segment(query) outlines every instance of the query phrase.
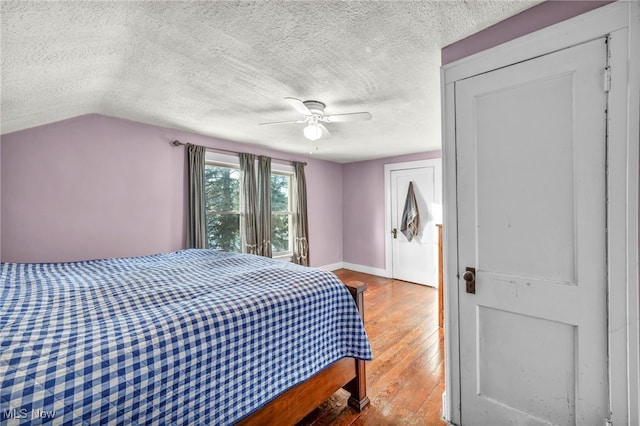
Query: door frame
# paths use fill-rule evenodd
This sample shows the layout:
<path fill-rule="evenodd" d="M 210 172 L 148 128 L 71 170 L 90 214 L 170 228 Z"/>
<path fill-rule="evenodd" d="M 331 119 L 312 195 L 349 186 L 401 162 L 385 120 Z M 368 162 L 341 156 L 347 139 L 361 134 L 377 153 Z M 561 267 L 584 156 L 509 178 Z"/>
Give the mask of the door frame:
<path fill-rule="evenodd" d="M 608 351 L 609 397 L 611 420 L 614 426 L 640 423 L 640 415 L 637 402 L 640 394 L 640 353 L 639 319 L 640 305 L 638 261 L 639 241 L 638 235 L 639 207 L 640 82 L 637 77 L 640 73 L 640 3 L 618 1 L 444 66 L 441 71 L 441 83 L 443 122 L 443 219 L 445 302 L 445 393 L 443 397 L 443 416 L 453 424 L 461 424 L 459 321 L 458 298 L 461 285 L 457 260 L 457 211 L 455 93 L 455 82 L 460 80 L 576 45 L 594 39 L 610 35 L 611 85 L 608 110 L 607 180 L 607 237 Z"/>
<path fill-rule="evenodd" d="M 384 231 L 385 239 L 385 278 L 393 278 L 392 240 L 390 231 L 391 227 L 391 171 L 414 169 L 429 167 L 435 167 L 434 179 L 436 188 L 441 188 L 440 198 L 442 203 L 442 158 L 431 158 L 433 159 L 420 160 L 396 163 L 384 164 L 384 182 L 385 214 L 385 227 L 390 227 Z"/>

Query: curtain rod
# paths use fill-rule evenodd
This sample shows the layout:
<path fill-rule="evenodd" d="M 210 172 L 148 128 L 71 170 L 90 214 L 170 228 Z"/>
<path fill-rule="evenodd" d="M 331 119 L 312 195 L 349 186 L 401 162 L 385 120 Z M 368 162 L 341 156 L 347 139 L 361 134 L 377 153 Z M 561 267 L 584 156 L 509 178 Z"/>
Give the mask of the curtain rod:
<path fill-rule="evenodd" d="M 238 155 L 239 153 L 235 151 L 223 149 L 221 148 L 213 148 L 205 147 L 206 149 L 211 150 L 218 151 L 235 154 Z M 170 142 L 174 146 L 186 146 L 190 144 L 188 143 L 184 143 L 178 140 L 174 140 Z M 292 163 L 295 161 L 293 160 L 283 159 L 274 157 L 270 157 L 274 160 L 281 161 Z M 302 162 L 306 167 L 307 163 L 308 162 Z"/>

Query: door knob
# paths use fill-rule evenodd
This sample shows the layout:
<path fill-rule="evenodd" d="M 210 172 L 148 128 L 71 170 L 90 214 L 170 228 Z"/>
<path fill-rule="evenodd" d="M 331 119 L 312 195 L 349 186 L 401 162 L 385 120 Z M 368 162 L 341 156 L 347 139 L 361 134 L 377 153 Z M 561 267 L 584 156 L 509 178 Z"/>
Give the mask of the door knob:
<path fill-rule="evenodd" d="M 471 294 L 475 294 L 475 268 L 467 267 L 466 270 L 463 275 L 463 279 L 465 280 L 466 284 L 466 292 Z"/>
<path fill-rule="evenodd" d="M 392 228 L 394 229 L 390 232 L 393 234 L 393 238 L 396 239 L 397 239 L 397 228 Z"/>

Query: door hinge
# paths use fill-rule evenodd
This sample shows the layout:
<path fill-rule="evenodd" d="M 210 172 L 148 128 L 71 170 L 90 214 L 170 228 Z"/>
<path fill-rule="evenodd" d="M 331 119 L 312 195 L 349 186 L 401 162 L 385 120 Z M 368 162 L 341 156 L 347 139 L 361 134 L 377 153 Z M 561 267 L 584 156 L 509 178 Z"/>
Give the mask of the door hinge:
<path fill-rule="evenodd" d="M 610 66 L 606 66 L 604 70 L 604 91 L 608 93 L 610 91 L 611 87 L 611 71 Z"/>

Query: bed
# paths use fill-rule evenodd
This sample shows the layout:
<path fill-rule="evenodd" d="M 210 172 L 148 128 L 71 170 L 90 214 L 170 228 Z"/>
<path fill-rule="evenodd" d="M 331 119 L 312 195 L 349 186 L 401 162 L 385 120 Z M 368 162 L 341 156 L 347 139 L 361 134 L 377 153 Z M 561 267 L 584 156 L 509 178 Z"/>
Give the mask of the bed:
<path fill-rule="evenodd" d="M 373 357 L 355 300 L 361 304 L 364 285 L 345 286 L 330 272 L 251 255 L 192 249 L 150 256 L 65 263 L 35 264 L 0 263 L 0 371 L 1 423 L 27 423 L 35 419 L 50 424 L 237 424 L 294 423 L 342 386 L 353 393 L 348 404 L 360 410 L 367 402 L 363 362 Z"/>

